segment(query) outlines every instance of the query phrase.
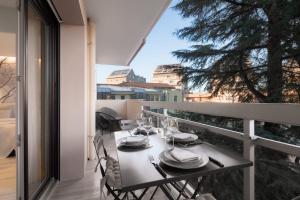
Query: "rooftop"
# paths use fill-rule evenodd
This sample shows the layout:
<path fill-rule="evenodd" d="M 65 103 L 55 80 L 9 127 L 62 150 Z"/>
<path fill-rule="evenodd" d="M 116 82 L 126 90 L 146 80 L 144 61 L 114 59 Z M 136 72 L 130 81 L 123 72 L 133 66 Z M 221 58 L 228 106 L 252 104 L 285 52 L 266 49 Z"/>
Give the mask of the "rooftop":
<path fill-rule="evenodd" d="M 112 72 L 109 76 L 109 77 L 114 76 L 125 76 L 131 71 L 133 70 L 131 69 L 126 69 L 122 70 L 117 70 Z"/>
<path fill-rule="evenodd" d="M 157 66 L 157 67 L 154 72 L 154 74 L 161 73 L 172 73 L 177 72 L 175 71 L 179 69 L 183 67 L 182 66 L 181 64 L 168 64 L 166 65 L 161 65 Z"/>

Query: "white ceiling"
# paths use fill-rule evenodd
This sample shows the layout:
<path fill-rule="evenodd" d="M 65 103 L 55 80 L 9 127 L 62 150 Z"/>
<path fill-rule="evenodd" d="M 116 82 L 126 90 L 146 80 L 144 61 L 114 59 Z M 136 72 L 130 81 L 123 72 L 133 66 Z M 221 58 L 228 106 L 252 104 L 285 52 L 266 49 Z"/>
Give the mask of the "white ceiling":
<path fill-rule="evenodd" d="M 148 34 L 151 30 L 169 4 L 171 0 L 85 0 L 85 5 L 88 17 L 96 23 L 96 64 L 124 65 L 123 66 L 129 65 L 132 60 L 143 44 Z"/>

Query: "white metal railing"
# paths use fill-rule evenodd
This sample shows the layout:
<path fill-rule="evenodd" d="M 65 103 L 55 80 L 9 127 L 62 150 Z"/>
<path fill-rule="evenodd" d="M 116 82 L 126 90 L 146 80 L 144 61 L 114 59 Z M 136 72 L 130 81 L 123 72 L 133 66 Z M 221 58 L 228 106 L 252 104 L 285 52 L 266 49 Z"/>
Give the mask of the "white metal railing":
<path fill-rule="evenodd" d="M 245 158 L 255 163 L 255 146 L 258 145 L 289 154 L 300 156 L 300 146 L 285 143 L 264 138 L 255 135 L 255 121 L 270 122 L 282 124 L 286 124 L 300 126 L 300 104 L 269 104 L 231 103 L 233 104 L 225 103 L 191 103 L 187 102 L 173 103 L 149 101 L 142 101 L 141 104 L 143 111 L 149 114 L 159 117 L 166 115 L 166 109 L 171 109 L 181 111 L 191 112 L 211 115 L 216 116 L 229 117 L 243 119 L 243 132 L 238 132 L 201 123 L 178 118 L 178 121 L 184 123 L 204 128 L 209 130 L 212 132 L 242 141 L 244 146 L 243 151 L 244 158 Z M 251 167 L 244 169 L 244 200 L 255 200 L 255 164 Z M 154 113 L 143 108 L 148 107 L 160 109 L 164 108 L 164 114 Z"/>

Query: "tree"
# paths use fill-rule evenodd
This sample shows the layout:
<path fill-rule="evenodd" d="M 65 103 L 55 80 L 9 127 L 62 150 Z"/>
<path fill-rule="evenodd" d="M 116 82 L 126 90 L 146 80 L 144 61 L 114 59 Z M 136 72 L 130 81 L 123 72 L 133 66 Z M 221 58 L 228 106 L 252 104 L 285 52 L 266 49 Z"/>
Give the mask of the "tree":
<path fill-rule="evenodd" d="M 271 103 L 288 102 L 291 98 L 299 100 L 300 65 L 300 1 L 296 0 L 193 0 L 181 0 L 174 8 L 179 11 L 184 18 L 192 18 L 193 20 L 190 26 L 178 30 L 177 34 L 179 38 L 186 39 L 194 43 L 190 49 L 178 50 L 172 53 L 183 62 L 189 64 L 181 71 L 184 81 L 190 82 L 195 87 L 206 85 L 206 89 L 210 90 L 214 96 L 222 92 L 230 93 L 238 97 L 241 102 L 266 102 Z M 286 89 L 295 91 L 292 98 L 284 92 Z M 290 76 L 293 75 L 292 79 L 286 78 Z"/>
<path fill-rule="evenodd" d="M 174 51 L 173 54 L 187 66 L 178 72 L 183 76 L 183 81 L 191 83 L 193 87 L 205 86 L 215 96 L 221 93 L 229 93 L 236 97 L 242 102 L 251 102 L 274 103 L 289 102 L 300 103 L 300 0 L 180 0 L 174 8 L 179 11 L 183 17 L 192 19 L 192 23 L 188 26 L 177 31 L 178 38 L 189 40 L 193 45 L 188 49 Z M 260 147 L 256 149 L 256 199 L 262 200 L 277 199 L 290 199 L 300 194 L 300 178 L 299 158 L 293 162 L 286 154 Z M 218 174 L 218 178 L 210 177 L 204 188 L 208 190 L 212 190 L 218 199 L 242 199 L 241 178 L 239 173 Z M 261 133 L 265 137 L 289 143 L 300 144 L 299 127 L 292 126 L 284 127 L 267 123 L 265 127 L 261 127 L 256 123 L 256 134 Z M 205 140 L 212 143 L 223 144 L 234 149 L 242 149 L 242 145 L 231 142 L 204 132 L 201 134 Z M 185 118 L 209 124 L 214 117 L 185 113 Z M 219 116 L 218 123 L 227 124 L 228 119 Z M 232 189 L 232 185 L 238 188 Z M 181 112 L 176 115 L 183 115 Z M 237 122 L 238 126 L 242 125 Z"/>

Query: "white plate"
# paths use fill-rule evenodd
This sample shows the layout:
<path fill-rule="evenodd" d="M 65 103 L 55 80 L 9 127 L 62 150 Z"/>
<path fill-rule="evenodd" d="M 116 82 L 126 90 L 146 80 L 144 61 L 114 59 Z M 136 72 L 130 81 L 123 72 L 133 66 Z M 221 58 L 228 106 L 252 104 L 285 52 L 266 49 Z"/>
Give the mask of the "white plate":
<path fill-rule="evenodd" d="M 146 138 L 144 142 L 129 143 L 125 142 L 127 141 L 127 137 L 123 137 L 119 139 L 118 138 L 117 144 L 118 142 L 118 146 L 129 147 L 134 147 L 132 148 L 136 147 L 134 148 L 138 147 L 138 148 L 142 147 L 147 146 L 147 140 Z M 132 136 L 130 137 L 134 137 L 136 136 Z M 138 137 L 137 135 L 136 137 Z"/>
<path fill-rule="evenodd" d="M 163 163 L 169 166 L 180 169 L 193 169 L 200 168 L 204 166 L 209 162 L 209 158 L 206 154 L 202 153 L 198 156 L 201 158 L 202 162 L 201 161 L 197 162 L 193 162 L 183 163 L 173 161 L 166 158 L 165 154 L 170 154 L 166 151 L 162 151 L 159 156 L 159 160 Z M 197 154 L 199 154 L 198 152 Z"/>

